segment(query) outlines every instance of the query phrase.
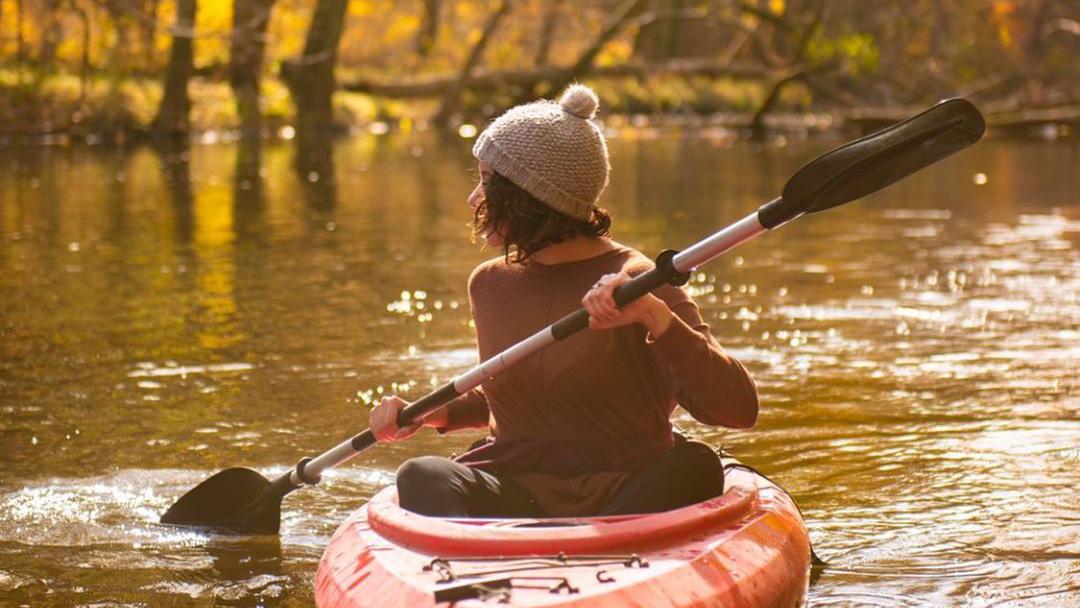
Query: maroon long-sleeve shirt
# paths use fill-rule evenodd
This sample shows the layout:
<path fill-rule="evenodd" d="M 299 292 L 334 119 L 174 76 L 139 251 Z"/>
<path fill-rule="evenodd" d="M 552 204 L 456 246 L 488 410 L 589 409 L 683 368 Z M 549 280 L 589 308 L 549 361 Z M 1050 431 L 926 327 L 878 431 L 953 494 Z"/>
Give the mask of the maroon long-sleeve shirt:
<path fill-rule="evenodd" d="M 448 406 L 448 423 L 443 432 L 461 428 L 490 426 L 490 441 L 458 457 L 466 465 L 513 475 L 549 514 L 556 516 L 586 515 L 600 510 L 632 473 L 672 446 L 674 439 L 669 417 L 678 404 L 704 424 L 717 425 L 749 420 L 757 412 L 757 394 L 752 378 L 739 362 L 723 352 L 702 320 L 697 306 L 682 289 L 666 285 L 654 291 L 676 314 L 669 328 L 654 340 L 641 324 L 581 332 L 554 345 L 460 397 Z M 635 276 L 652 268 L 654 263 L 634 249 L 620 247 L 581 261 L 549 265 L 531 259 L 523 264 L 506 263 L 502 257 L 481 264 L 470 276 L 469 293 L 481 360 L 494 355 L 580 307 L 582 297 L 601 275 L 624 270 Z"/>

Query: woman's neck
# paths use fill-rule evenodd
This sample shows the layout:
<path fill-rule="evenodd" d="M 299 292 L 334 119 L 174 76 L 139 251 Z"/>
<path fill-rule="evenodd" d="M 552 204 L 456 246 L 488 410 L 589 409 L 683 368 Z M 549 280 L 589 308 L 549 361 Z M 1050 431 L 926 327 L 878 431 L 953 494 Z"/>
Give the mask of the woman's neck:
<path fill-rule="evenodd" d="M 608 238 L 600 237 L 577 236 L 569 240 L 547 246 L 532 254 L 531 258 L 542 264 L 549 265 L 578 261 L 594 257 L 608 251 L 618 248 L 618 244 Z"/>

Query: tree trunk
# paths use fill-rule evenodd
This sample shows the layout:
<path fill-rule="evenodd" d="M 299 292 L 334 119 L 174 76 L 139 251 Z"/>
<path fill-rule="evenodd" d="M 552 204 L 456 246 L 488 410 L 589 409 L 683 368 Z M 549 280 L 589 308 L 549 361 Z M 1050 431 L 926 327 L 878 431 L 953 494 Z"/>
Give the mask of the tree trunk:
<path fill-rule="evenodd" d="M 348 0 L 319 0 L 316 7 L 307 35 L 303 55 L 282 65 L 282 74 L 297 108 L 297 130 L 299 136 L 321 138 L 331 134 L 333 129 L 332 95 L 335 87 L 334 72 L 340 38 L 343 30 L 344 20 Z"/>
<path fill-rule="evenodd" d="M 446 125 L 457 112 L 460 104 L 460 97 L 465 83 L 481 58 L 485 49 L 496 30 L 500 21 L 509 11 L 511 4 L 510 0 L 502 0 L 495 12 L 490 16 L 482 32 L 481 36 L 470 51 L 457 78 L 445 91 L 439 110 L 433 119 L 434 123 L 438 125 Z"/>
<path fill-rule="evenodd" d="M 82 106 L 86 99 L 88 75 L 90 59 L 90 20 L 86 11 L 78 4 L 76 0 L 69 0 L 69 4 L 71 9 L 79 18 L 82 24 L 82 49 L 79 74 L 80 82 L 79 105 Z"/>
<path fill-rule="evenodd" d="M 565 0 L 549 0 L 549 4 L 542 23 L 539 36 L 539 43 L 534 61 L 534 64 L 538 67 L 546 67 L 549 62 L 551 48 L 561 7 Z"/>
<path fill-rule="evenodd" d="M 674 0 L 665 4 L 670 4 L 675 17 L 665 20 L 659 35 L 660 40 L 658 45 L 663 59 L 671 59 L 676 53 L 680 31 L 683 25 L 683 20 L 678 15 L 682 12 L 685 7 L 685 0 Z"/>
<path fill-rule="evenodd" d="M 440 24 L 441 0 L 424 0 L 424 10 L 423 19 L 417 37 L 416 44 L 417 54 L 422 58 L 426 58 L 430 53 L 433 48 L 436 41 Z"/>
<path fill-rule="evenodd" d="M 17 59 L 20 64 L 24 63 L 26 59 L 25 46 L 25 42 L 23 34 L 23 5 L 22 0 L 16 0 L 15 4 L 16 8 L 16 32 L 17 54 Z"/>
<path fill-rule="evenodd" d="M 52 72 L 55 66 L 56 50 L 60 40 L 60 25 L 58 15 L 61 0 L 47 0 L 41 8 L 44 14 L 38 56 L 38 66 L 41 73 Z"/>
<path fill-rule="evenodd" d="M 156 117 L 152 125 L 152 136 L 157 140 L 175 139 L 186 135 L 190 127 L 189 121 L 190 99 L 188 93 L 188 82 L 193 71 L 193 44 L 196 7 L 196 0 L 177 0 L 177 19 L 173 29 L 173 37 L 169 60 L 164 79 L 164 94 Z"/>
<path fill-rule="evenodd" d="M 262 128 L 259 85 L 266 43 L 266 31 L 274 0 L 235 0 L 233 14 L 233 28 L 230 49 L 229 77 L 236 101 L 237 112 L 240 122 L 240 133 L 242 139 L 257 139 L 262 137 Z"/>

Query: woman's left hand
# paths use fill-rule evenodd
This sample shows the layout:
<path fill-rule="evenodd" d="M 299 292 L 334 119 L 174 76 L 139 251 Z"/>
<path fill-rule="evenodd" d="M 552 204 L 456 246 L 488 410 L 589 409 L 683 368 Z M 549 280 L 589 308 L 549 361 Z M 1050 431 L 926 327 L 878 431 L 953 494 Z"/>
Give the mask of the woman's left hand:
<path fill-rule="evenodd" d="M 643 296 L 621 308 L 617 307 L 614 298 L 614 292 L 620 286 L 630 281 L 631 277 L 625 272 L 603 275 L 586 294 L 581 303 L 590 315 L 590 329 L 609 329 L 632 323 L 642 323 L 654 338 L 660 336 L 670 326 L 672 313 L 665 302 L 650 293 Z"/>

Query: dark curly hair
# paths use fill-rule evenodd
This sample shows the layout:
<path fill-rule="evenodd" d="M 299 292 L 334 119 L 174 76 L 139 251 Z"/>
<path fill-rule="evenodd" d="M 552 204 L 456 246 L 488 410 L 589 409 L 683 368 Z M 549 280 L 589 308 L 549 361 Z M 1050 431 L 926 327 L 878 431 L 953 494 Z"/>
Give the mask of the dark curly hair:
<path fill-rule="evenodd" d="M 473 238 L 481 238 L 493 231 L 497 231 L 503 241 L 503 254 L 508 262 L 523 263 L 535 252 L 549 245 L 566 241 L 578 236 L 601 237 L 610 235 L 611 216 L 605 209 L 593 207 L 589 221 L 579 220 L 556 211 L 502 175 L 495 172 L 483 186 L 485 199 L 476 209 L 472 223 Z"/>

